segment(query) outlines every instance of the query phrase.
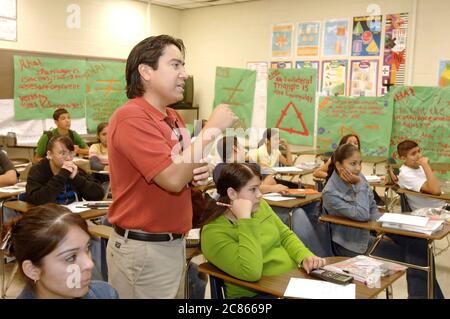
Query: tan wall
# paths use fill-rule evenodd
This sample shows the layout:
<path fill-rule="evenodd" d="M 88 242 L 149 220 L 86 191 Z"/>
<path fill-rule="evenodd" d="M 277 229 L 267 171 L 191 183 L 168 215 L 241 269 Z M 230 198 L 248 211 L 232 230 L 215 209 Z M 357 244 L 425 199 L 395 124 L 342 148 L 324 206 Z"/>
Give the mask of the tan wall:
<path fill-rule="evenodd" d="M 375 3 L 380 6 L 382 14 L 404 12 L 412 12 L 417 1 L 417 23 L 414 56 L 410 50 L 411 63 L 411 85 L 436 85 L 438 65 L 440 58 L 450 59 L 450 49 L 448 16 L 450 12 L 450 1 L 438 0 L 313 0 L 264 0 L 252 2 L 181 11 L 152 5 L 150 9 L 150 20 L 146 3 L 128 0 L 18 0 L 18 42 L 0 41 L 0 48 L 103 57 L 126 58 L 133 45 L 149 34 L 148 27 L 150 23 L 150 34 L 166 33 L 182 38 L 187 46 L 187 63 L 188 73 L 193 74 L 195 79 L 195 103 L 200 105 L 200 117 L 205 118 L 210 114 L 213 102 L 215 66 L 245 67 L 247 61 L 270 61 L 270 26 L 274 23 L 322 20 L 333 18 L 350 18 L 354 16 L 367 14 L 366 9 L 369 4 Z M 81 8 L 81 29 L 66 28 L 67 6 L 72 3 L 78 3 Z M 129 17 L 127 23 L 121 23 L 120 18 Z"/>
<path fill-rule="evenodd" d="M 180 11 L 151 5 L 149 11 L 146 3 L 137 1 L 121 0 L 18 0 L 18 33 L 17 42 L 0 41 L 0 48 L 89 56 L 119 58 L 126 58 L 134 45 L 142 39 L 151 34 L 168 33 L 178 36 L 179 30 L 179 19 Z M 66 26 L 66 21 L 70 13 L 65 12 L 70 4 L 76 4 L 80 6 L 81 25 L 79 29 L 71 29 Z"/>

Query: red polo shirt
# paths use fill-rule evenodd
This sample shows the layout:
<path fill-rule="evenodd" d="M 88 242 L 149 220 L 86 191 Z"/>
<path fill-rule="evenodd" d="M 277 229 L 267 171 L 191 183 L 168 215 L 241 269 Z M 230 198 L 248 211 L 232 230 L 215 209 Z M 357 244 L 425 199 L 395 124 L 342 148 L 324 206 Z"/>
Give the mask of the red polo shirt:
<path fill-rule="evenodd" d="M 171 153 L 178 140 L 165 120 L 165 116 L 141 97 L 130 100 L 123 106 L 116 110 L 109 121 L 108 132 L 108 148 L 110 175 L 110 179 L 113 201 L 108 213 L 108 221 L 125 229 L 138 229 L 148 232 L 158 233 L 163 232 L 184 233 L 190 230 L 192 226 L 192 213 L 191 192 L 187 185 L 180 193 L 170 193 L 154 183 L 153 178 L 172 163 Z M 179 127 L 185 127 L 183 120 L 175 110 L 167 108 L 167 113 L 172 122 L 176 121 Z M 190 137 L 184 133 L 183 138 L 186 147 L 189 143 Z"/>

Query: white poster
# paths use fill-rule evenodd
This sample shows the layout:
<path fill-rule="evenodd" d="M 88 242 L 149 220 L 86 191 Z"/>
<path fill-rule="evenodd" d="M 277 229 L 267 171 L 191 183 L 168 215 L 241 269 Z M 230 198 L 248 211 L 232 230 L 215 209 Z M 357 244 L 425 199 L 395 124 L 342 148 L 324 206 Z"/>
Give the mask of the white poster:
<path fill-rule="evenodd" d="M 254 98 L 254 102 L 252 120 L 252 127 L 257 127 L 266 128 L 266 119 L 267 97 L 267 85 L 268 63 L 266 62 L 247 62 L 247 68 L 256 71 L 256 78 Z"/>
<path fill-rule="evenodd" d="M 16 41 L 17 39 L 17 25 L 16 20 L 3 18 L 0 17 L 0 40 Z"/>

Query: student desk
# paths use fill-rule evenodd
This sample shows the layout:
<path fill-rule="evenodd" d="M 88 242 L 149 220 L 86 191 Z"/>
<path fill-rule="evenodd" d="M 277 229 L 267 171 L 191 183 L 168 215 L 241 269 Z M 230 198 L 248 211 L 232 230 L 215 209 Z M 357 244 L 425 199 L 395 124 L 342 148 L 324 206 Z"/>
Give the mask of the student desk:
<path fill-rule="evenodd" d="M 22 189 L 21 191 L 9 192 L 1 192 L 0 190 L 0 201 L 4 199 L 15 197 L 20 194 L 24 192 Z"/>
<path fill-rule="evenodd" d="M 205 185 L 201 185 L 192 187 L 193 190 L 201 191 L 202 193 L 211 189 L 217 188 L 213 180 L 212 180 L 208 182 L 209 183 Z"/>
<path fill-rule="evenodd" d="M 450 202 L 450 193 L 446 193 L 439 195 L 435 195 L 419 192 L 417 192 L 410 190 L 402 188 L 398 188 L 396 191 L 403 194 L 410 195 L 425 197 L 430 198 L 439 199 L 445 201 Z"/>
<path fill-rule="evenodd" d="M 287 208 L 290 208 L 288 220 L 289 227 L 292 231 L 292 218 L 293 212 L 296 208 L 301 207 L 316 201 L 320 201 L 322 195 L 320 194 L 315 194 L 311 195 L 308 195 L 307 194 L 305 198 L 296 198 L 289 200 L 278 201 L 264 200 L 271 206 Z"/>
<path fill-rule="evenodd" d="M 280 298 L 284 298 L 284 293 L 291 278 L 317 279 L 309 275 L 302 269 L 294 269 L 281 275 L 271 276 L 263 276 L 258 282 L 250 282 L 241 280 L 231 276 L 220 270 L 210 263 L 204 263 L 199 266 L 199 271 L 208 275 L 222 279 L 227 282 L 235 284 L 255 290 L 259 292 L 273 295 Z M 381 278 L 381 284 L 379 288 L 369 288 L 362 283 L 355 280 L 353 281 L 356 286 L 356 299 L 367 299 L 374 298 L 381 292 L 388 287 L 405 273 L 405 271 L 399 271 L 392 275 Z M 347 257 L 327 257 L 326 260 L 328 265 L 329 264 L 335 263 L 349 258 Z"/>
<path fill-rule="evenodd" d="M 17 200 L 14 201 L 9 201 L 4 203 L 4 207 L 6 207 L 16 211 L 20 213 L 22 213 L 26 214 L 30 208 L 37 206 L 23 201 Z M 107 214 L 107 209 L 92 209 L 85 211 L 78 214 L 84 219 L 90 219 L 103 216 Z"/>
<path fill-rule="evenodd" d="M 283 176 L 284 175 L 291 177 L 290 180 L 292 182 L 295 176 L 299 177 L 298 178 L 298 187 L 301 187 L 302 181 L 302 177 L 309 174 L 312 174 L 316 168 L 311 168 L 313 169 L 301 169 L 301 171 L 297 170 L 293 170 L 289 171 L 289 170 L 278 172 L 274 170 L 268 169 L 267 170 L 267 174 L 279 175 Z M 266 173 L 265 171 L 264 174 Z"/>
<path fill-rule="evenodd" d="M 376 175 L 376 171 L 377 165 L 383 163 L 387 161 L 387 158 L 385 157 L 371 156 L 362 156 L 362 162 L 364 163 L 368 163 L 372 164 L 372 167 L 373 175 Z M 325 159 L 324 157 L 324 162 L 327 162 L 330 157 L 326 157 Z"/>
<path fill-rule="evenodd" d="M 331 215 L 323 215 L 318 219 L 323 222 L 327 222 L 335 224 L 369 230 L 377 232 L 377 237 L 373 244 L 369 248 L 366 253 L 366 255 L 383 260 L 391 261 L 416 269 L 426 271 L 428 275 L 428 298 L 433 299 L 433 269 L 431 266 L 434 255 L 434 249 L 433 251 L 434 240 L 440 240 L 449 234 L 450 230 L 450 224 L 444 222 L 444 226 L 441 230 L 430 235 L 402 230 L 382 227 L 380 222 L 375 221 L 359 222 L 343 217 Z M 411 237 L 426 239 L 428 243 L 427 253 L 428 257 L 428 266 L 423 266 L 415 265 L 388 259 L 372 255 L 372 253 L 382 239 L 387 234 L 394 234 Z"/>

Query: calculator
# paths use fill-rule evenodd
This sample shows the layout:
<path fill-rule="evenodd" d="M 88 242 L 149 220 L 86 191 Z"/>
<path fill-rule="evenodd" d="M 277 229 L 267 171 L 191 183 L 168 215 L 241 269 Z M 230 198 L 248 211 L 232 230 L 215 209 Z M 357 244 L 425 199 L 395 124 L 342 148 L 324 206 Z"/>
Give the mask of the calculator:
<path fill-rule="evenodd" d="M 353 277 L 348 275 L 338 273 L 330 271 L 323 269 L 315 269 L 310 272 L 311 276 L 327 281 L 338 284 L 345 285 L 350 283 L 353 281 Z"/>

